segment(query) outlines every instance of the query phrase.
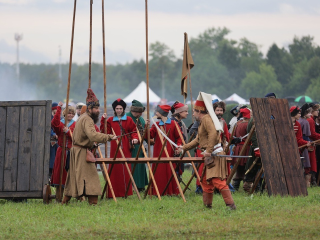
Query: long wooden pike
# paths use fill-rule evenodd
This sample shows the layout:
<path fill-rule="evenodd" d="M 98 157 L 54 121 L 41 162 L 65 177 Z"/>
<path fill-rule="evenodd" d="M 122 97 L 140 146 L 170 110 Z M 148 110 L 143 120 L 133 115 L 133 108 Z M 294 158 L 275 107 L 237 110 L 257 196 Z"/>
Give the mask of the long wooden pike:
<path fill-rule="evenodd" d="M 251 140 L 252 134 L 254 133 L 255 129 L 255 125 L 253 125 L 245 142 L 241 150 L 239 155 L 242 156 L 244 155 Z M 227 184 L 228 186 L 231 181 L 234 175 L 235 174 L 240 162 L 240 159 L 242 158 L 238 158 L 230 173 L 230 175 L 229 175 L 227 180 Z"/>
<path fill-rule="evenodd" d="M 149 120 L 150 115 L 149 96 L 149 70 L 148 51 L 148 0 L 145 0 L 145 19 L 146 37 L 146 81 L 147 105 L 147 119 Z M 149 123 L 147 126 L 147 132 L 148 136 L 147 140 L 148 146 L 148 156 L 151 157 L 150 148 L 150 138 Z"/>
<path fill-rule="evenodd" d="M 141 198 L 138 190 L 132 175 L 129 167 L 127 162 L 125 162 L 125 165 L 127 169 L 128 173 L 133 185 L 134 190 L 135 190 L 137 195 L 140 201 L 141 199 Z M 121 154 L 124 159 L 125 157 L 125 156 L 122 150 L 122 148 L 119 149 Z M 113 134 L 114 136 L 115 134 L 115 133 L 113 129 L 111 127 Z M 116 140 L 117 142 L 118 144 L 118 140 Z M 116 155 L 115 156 L 116 158 Z"/>
<path fill-rule="evenodd" d="M 74 1 L 73 21 L 72 26 L 71 44 L 70 51 L 69 65 L 68 80 L 67 93 L 66 102 L 66 113 L 68 113 L 69 96 L 70 90 L 71 73 L 72 65 L 73 48 L 74 36 L 75 19 L 76 13 L 76 5 L 77 1 L 75 0 Z M 59 202 L 63 201 L 62 200 L 63 193 L 62 192 L 62 180 L 64 165 L 66 139 L 66 134 L 64 134 L 63 141 L 62 151 L 61 156 L 60 178 L 59 179 L 59 186 L 57 190 L 56 199 Z M 67 115 L 69 114 L 66 114 L 65 117 L 65 127 L 67 127 Z"/>
<path fill-rule="evenodd" d="M 89 44 L 89 75 L 88 88 L 91 88 L 91 67 L 92 51 L 92 10 L 93 0 L 90 0 L 90 35 L 89 39 L 90 37 Z"/>
<path fill-rule="evenodd" d="M 107 82 L 106 77 L 106 66 L 105 49 L 105 36 L 104 11 L 104 0 L 102 0 L 102 33 L 103 51 L 103 67 L 104 85 L 104 113 L 108 114 L 107 113 L 107 90 L 106 86 Z M 107 118 L 106 116 L 104 123 L 104 133 L 107 134 Z M 107 158 L 108 149 L 107 146 L 107 142 L 105 145 L 105 157 Z"/>

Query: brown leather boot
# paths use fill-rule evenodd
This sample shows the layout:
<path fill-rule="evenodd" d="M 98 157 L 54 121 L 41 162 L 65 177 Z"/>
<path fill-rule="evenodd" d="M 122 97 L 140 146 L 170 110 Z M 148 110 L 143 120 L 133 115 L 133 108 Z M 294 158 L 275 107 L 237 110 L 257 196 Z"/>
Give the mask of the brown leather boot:
<path fill-rule="evenodd" d="M 244 182 L 243 187 L 243 188 L 246 193 L 250 193 L 250 191 L 252 187 L 253 183 L 251 182 Z"/>
<path fill-rule="evenodd" d="M 98 196 L 96 195 L 89 195 L 91 196 L 86 196 L 88 197 L 88 201 L 90 205 L 96 205 L 98 202 Z"/>
<path fill-rule="evenodd" d="M 230 191 L 229 189 L 222 189 L 224 190 L 220 190 L 220 192 L 225 202 L 226 206 L 230 208 L 230 210 L 235 210 L 236 208 L 235 204 Z"/>
<path fill-rule="evenodd" d="M 210 209 L 212 208 L 213 194 L 214 193 L 207 193 L 207 203 L 206 207 Z"/>
<path fill-rule="evenodd" d="M 208 195 L 207 194 L 209 193 L 204 192 L 202 193 L 203 197 L 203 202 L 205 207 L 207 204 Z"/>
<path fill-rule="evenodd" d="M 310 188 L 311 174 L 307 174 L 305 176 L 305 180 L 308 188 L 309 186 Z"/>
<path fill-rule="evenodd" d="M 64 196 L 64 197 L 61 203 L 62 205 L 66 204 L 67 205 L 71 199 L 71 197 L 69 196 Z"/>

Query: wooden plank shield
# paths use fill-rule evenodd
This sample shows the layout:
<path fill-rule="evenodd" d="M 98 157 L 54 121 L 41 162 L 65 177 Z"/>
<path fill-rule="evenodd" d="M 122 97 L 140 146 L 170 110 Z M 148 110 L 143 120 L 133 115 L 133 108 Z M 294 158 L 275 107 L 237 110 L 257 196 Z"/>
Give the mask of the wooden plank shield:
<path fill-rule="evenodd" d="M 261 156 L 262 163 L 263 167 L 269 195 L 279 195 L 284 196 L 288 195 L 293 196 L 306 196 L 308 193 L 304 178 L 304 173 L 299 153 L 289 109 L 288 101 L 286 99 L 264 98 L 251 98 L 250 101 L 252 109 Z"/>
<path fill-rule="evenodd" d="M 42 197 L 42 191 L 43 187 L 48 181 L 49 170 L 50 148 L 51 111 L 51 101 L 8 101 L 4 102 L 0 102 L 0 198 L 29 198 Z"/>

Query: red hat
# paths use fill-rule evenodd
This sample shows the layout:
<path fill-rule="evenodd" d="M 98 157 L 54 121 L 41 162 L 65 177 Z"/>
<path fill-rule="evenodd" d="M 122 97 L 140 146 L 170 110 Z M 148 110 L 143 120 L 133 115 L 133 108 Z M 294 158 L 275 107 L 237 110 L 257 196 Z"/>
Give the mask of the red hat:
<path fill-rule="evenodd" d="M 301 109 L 297 106 L 292 106 L 290 109 L 291 116 L 294 117 L 300 112 L 301 112 Z"/>
<path fill-rule="evenodd" d="M 99 107 L 100 106 L 99 101 L 94 93 L 91 88 L 88 88 L 87 93 L 86 104 L 88 108 L 97 107 Z"/>
<path fill-rule="evenodd" d="M 198 100 L 196 100 L 194 107 L 194 109 L 205 112 L 206 111 L 207 111 L 204 101 Z"/>
<path fill-rule="evenodd" d="M 186 111 L 188 111 L 188 105 L 182 104 L 184 103 L 176 102 L 172 105 L 171 110 L 172 114 L 176 114 Z"/>
<path fill-rule="evenodd" d="M 113 102 L 112 105 L 114 112 L 115 110 L 115 108 L 119 105 L 123 107 L 123 109 L 124 111 L 127 105 L 121 98 L 119 98 Z"/>
<path fill-rule="evenodd" d="M 157 107 L 155 111 L 160 113 L 162 116 L 167 117 L 171 108 L 171 106 L 167 105 L 157 105 Z"/>
<path fill-rule="evenodd" d="M 251 117 L 251 111 L 247 108 L 242 108 L 244 109 L 240 109 L 240 113 L 242 113 L 242 116 L 245 118 L 250 119 Z"/>

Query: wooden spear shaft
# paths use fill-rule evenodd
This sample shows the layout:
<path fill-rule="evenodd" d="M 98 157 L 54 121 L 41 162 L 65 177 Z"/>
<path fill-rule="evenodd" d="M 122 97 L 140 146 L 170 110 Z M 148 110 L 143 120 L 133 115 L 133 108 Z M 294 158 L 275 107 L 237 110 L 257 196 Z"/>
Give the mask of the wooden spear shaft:
<path fill-rule="evenodd" d="M 107 92 L 106 85 L 107 81 L 106 80 L 106 68 L 105 51 L 105 33 L 104 16 L 104 0 L 102 0 L 102 28 L 103 46 L 103 65 L 104 83 L 104 113 L 108 114 L 107 113 Z M 107 134 L 107 115 L 104 122 L 104 133 Z M 107 143 L 105 143 L 105 158 L 107 158 L 108 149 L 107 148 Z"/>
<path fill-rule="evenodd" d="M 90 0 L 90 33 L 89 50 L 89 75 L 88 88 L 91 88 L 91 65 L 92 49 L 92 10 L 93 0 Z"/>
<path fill-rule="evenodd" d="M 149 120 L 150 115 L 149 98 L 149 71 L 148 54 L 148 0 L 145 0 L 145 17 L 146 35 L 146 85 L 147 87 L 146 91 L 147 99 L 147 119 Z M 147 136 L 148 146 L 148 156 L 151 157 L 150 148 L 150 138 L 149 123 L 147 126 L 147 130 L 148 138 Z"/>
<path fill-rule="evenodd" d="M 69 66 L 68 79 L 67 93 L 66 102 L 66 106 L 65 123 L 66 128 L 67 126 L 67 117 L 69 100 L 70 86 L 71 76 L 72 62 L 73 50 L 74 30 L 75 23 L 76 7 L 76 0 L 74 0 L 73 22 L 72 27 L 71 45 L 70 52 Z M 62 201 L 62 180 L 64 165 L 66 139 L 66 134 L 64 134 L 63 141 L 63 143 L 61 157 L 60 177 L 59 182 L 59 195 L 57 198 L 58 201 Z"/>

